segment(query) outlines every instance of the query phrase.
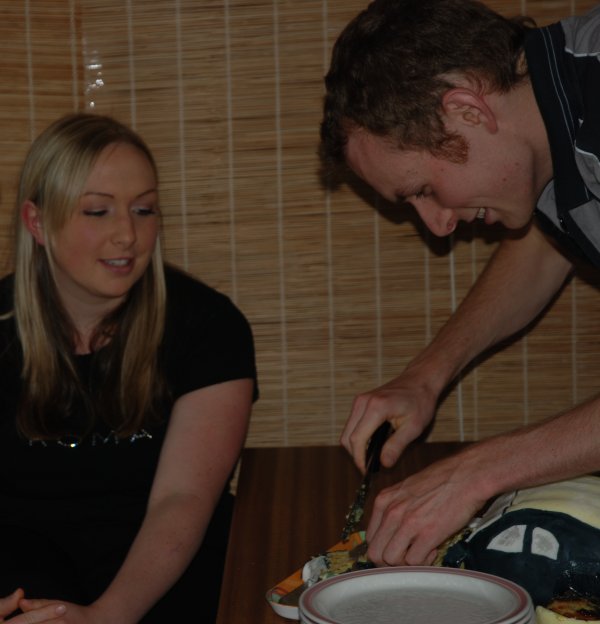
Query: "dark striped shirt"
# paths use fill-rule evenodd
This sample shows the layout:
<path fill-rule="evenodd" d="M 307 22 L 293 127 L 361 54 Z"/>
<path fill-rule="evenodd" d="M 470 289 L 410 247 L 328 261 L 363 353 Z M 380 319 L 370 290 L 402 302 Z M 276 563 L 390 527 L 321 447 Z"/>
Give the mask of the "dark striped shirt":
<path fill-rule="evenodd" d="M 584 16 L 567 18 L 558 23 L 533 31 L 527 38 L 525 50 L 533 87 L 548 134 L 553 161 L 554 177 L 538 200 L 537 213 L 543 228 L 563 245 L 578 253 L 596 266 L 600 266 L 600 6 Z"/>

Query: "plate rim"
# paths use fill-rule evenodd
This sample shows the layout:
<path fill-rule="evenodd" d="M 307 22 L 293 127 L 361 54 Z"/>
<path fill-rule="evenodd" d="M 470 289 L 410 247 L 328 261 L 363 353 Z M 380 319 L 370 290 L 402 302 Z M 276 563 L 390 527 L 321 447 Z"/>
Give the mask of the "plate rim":
<path fill-rule="evenodd" d="M 340 624 L 339 621 L 320 614 L 310 608 L 314 597 L 332 585 L 351 580 L 358 577 L 364 576 L 388 574 L 420 574 L 425 573 L 430 574 L 455 575 L 480 579 L 506 588 L 518 597 L 518 605 L 511 612 L 506 614 L 499 619 L 489 620 L 484 624 L 520 624 L 523 619 L 532 608 L 531 598 L 525 589 L 511 580 L 487 573 L 474 570 L 433 566 L 391 566 L 350 572 L 321 581 L 303 592 L 300 597 L 298 609 L 299 617 L 303 616 L 315 624 Z"/>

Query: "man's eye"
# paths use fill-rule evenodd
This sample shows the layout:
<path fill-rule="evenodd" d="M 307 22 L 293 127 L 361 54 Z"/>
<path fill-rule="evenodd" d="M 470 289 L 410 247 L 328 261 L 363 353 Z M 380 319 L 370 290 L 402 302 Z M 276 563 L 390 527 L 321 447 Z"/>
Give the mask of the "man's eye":
<path fill-rule="evenodd" d="M 411 200 L 418 199 L 422 199 L 430 194 L 429 190 L 425 187 L 420 188 L 420 189 L 410 192 L 406 195 L 397 195 L 397 203 L 402 204 L 410 204 Z"/>
<path fill-rule="evenodd" d="M 430 186 L 426 185 L 427 186 L 422 187 L 417 191 L 415 192 L 413 196 L 418 199 L 420 199 L 428 197 L 432 195 L 433 194 L 432 190 Z"/>

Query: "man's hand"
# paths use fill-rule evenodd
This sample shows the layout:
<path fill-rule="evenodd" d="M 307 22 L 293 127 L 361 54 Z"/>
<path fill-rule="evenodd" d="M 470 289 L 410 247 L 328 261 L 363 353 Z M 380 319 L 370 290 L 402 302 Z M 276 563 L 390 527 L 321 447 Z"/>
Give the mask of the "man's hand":
<path fill-rule="evenodd" d="M 465 526 L 487 501 L 487 496 L 479 491 L 471 463 L 461 453 L 435 463 L 422 471 L 383 491 L 377 496 L 367 532 L 368 552 L 369 559 L 377 565 L 431 565 L 436 557 L 437 548 L 446 539 Z"/>
<path fill-rule="evenodd" d="M 357 396 L 354 400 L 350 416 L 341 437 L 341 443 L 352 456 L 356 464 L 363 473 L 365 469 L 365 454 L 369 438 L 384 421 L 389 421 L 394 431 L 382 448 L 381 457 L 381 464 L 389 468 L 395 463 L 408 444 L 418 437 L 428 425 L 433 417 L 437 399 L 437 394 L 431 391 L 417 374 L 408 369 L 401 376 L 374 390 Z"/>

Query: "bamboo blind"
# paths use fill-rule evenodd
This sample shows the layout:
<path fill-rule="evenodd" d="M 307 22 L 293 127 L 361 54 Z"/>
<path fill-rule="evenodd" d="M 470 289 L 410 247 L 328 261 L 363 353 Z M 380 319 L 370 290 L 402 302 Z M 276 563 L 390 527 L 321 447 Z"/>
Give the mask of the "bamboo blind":
<path fill-rule="evenodd" d="M 0 192 L 0 240 L 3 272 L 10 270 L 10 226 L 16 174 L 29 142 L 53 119 L 76 108 L 110 114 L 138 129 L 152 147 L 159 163 L 164 221 L 163 242 L 167 258 L 231 296 L 248 317 L 255 332 L 261 396 L 254 410 L 248 445 L 336 444 L 355 393 L 373 388 L 397 374 L 426 343 L 468 290 L 496 243 L 495 235 L 464 226 L 450 240 L 428 237 L 413 215 L 390 209 L 365 188 L 358 194 L 345 187 L 331 194 L 321 188 L 318 179 L 317 143 L 324 75 L 334 39 L 344 25 L 367 3 L 361 0 L 0 0 Z M 531 332 L 464 375 L 445 397 L 430 437 L 436 440 L 472 440 L 551 415 L 596 391 L 600 351 L 600 299 L 594 285 L 577 278 L 565 289 L 548 315 Z M 525 2 L 495 1 L 489 4 L 504 14 L 528 13 L 542 24 L 591 8 L 593 0 L 532 0 Z"/>

